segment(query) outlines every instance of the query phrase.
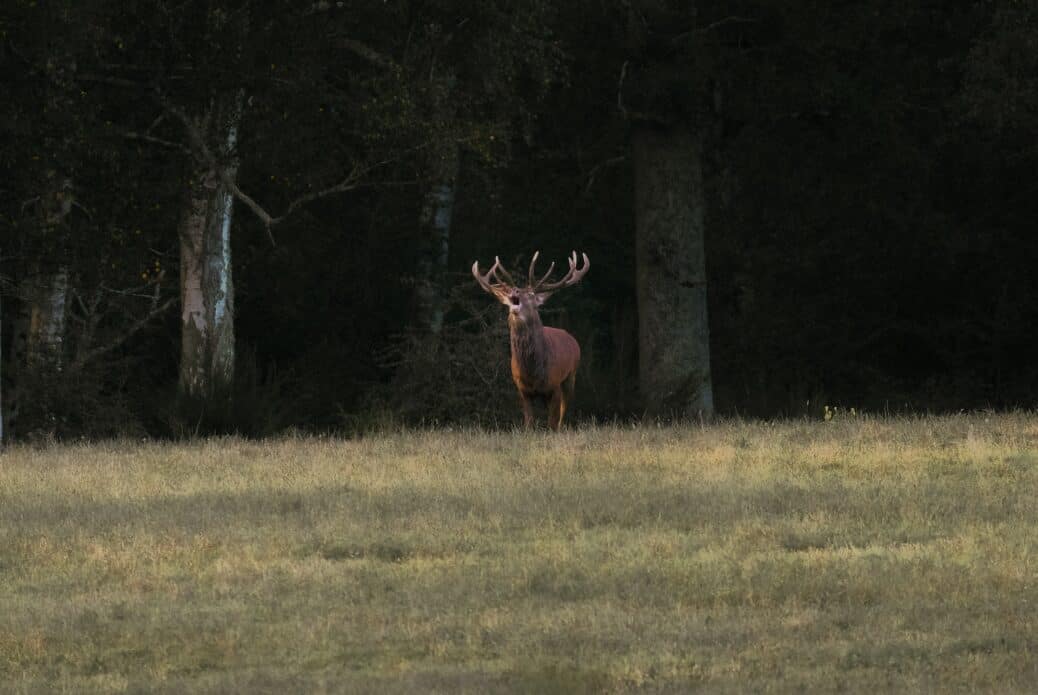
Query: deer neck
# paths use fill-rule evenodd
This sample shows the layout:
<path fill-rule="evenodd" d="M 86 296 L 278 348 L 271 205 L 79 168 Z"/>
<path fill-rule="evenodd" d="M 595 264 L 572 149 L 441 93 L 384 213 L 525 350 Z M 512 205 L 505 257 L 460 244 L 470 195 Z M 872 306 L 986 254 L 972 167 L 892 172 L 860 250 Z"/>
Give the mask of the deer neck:
<path fill-rule="evenodd" d="M 524 321 L 510 315 L 509 321 L 512 357 L 518 366 L 522 374 L 536 381 L 546 375 L 546 344 L 543 327 L 538 315 Z"/>

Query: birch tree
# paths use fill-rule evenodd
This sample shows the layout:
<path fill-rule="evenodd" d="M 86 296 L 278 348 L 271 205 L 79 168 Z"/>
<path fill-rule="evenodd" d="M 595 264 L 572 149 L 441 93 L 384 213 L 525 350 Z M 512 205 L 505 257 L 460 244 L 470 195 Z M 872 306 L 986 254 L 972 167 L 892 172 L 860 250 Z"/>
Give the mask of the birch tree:
<path fill-rule="evenodd" d="M 25 330 L 25 358 L 27 368 L 39 370 L 60 370 L 63 364 L 66 335 L 67 302 L 69 287 L 69 270 L 58 250 L 51 259 L 37 261 L 32 270 L 22 283 Z M 56 237 L 68 218 L 74 202 L 72 180 L 50 171 L 43 191 L 33 205 L 42 236 Z"/>
<path fill-rule="evenodd" d="M 180 62 L 172 74 L 151 82 L 104 74 L 94 78 L 99 82 L 138 92 L 158 113 L 147 132 L 131 131 L 126 135 L 185 155 L 185 180 L 177 226 L 180 255 L 180 310 L 181 342 L 178 383 L 181 396 L 199 404 L 224 401 L 230 394 L 235 372 L 235 312 L 232 246 L 235 205 L 239 202 L 257 218 L 273 244 L 273 230 L 302 207 L 321 198 L 354 189 L 365 169 L 351 165 L 337 183 L 313 186 L 287 203 L 277 216 L 237 184 L 241 164 L 240 137 L 250 98 L 245 83 L 251 81 L 267 100 L 275 99 L 268 80 L 256 74 L 246 57 L 261 49 L 278 30 L 289 31 L 292 24 L 327 29 L 312 12 L 327 9 L 315 3 L 314 8 L 264 14 L 247 3 L 234 7 L 202 1 L 190 3 L 192 11 L 171 15 L 160 12 L 160 22 L 165 24 L 167 47 Z M 357 41 L 349 45 L 354 54 L 368 51 Z M 280 80 L 277 84 L 292 87 L 291 80 Z M 191 81 L 178 79 L 191 74 Z M 290 99 L 290 92 L 277 98 Z"/>
<path fill-rule="evenodd" d="M 446 285 L 450 247 L 450 235 L 456 195 L 460 153 L 455 145 L 451 144 L 444 147 L 439 160 L 433 168 L 433 174 L 424 193 L 419 222 L 420 255 L 416 283 L 416 299 L 419 324 L 423 332 L 438 334 L 442 327 L 445 313 Z"/>
<path fill-rule="evenodd" d="M 28 263 L 21 279 L 16 285 L 17 311 L 12 318 L 9 362 L 11 387 L 7 392 L 8 415 L 8 430 L 15 429 L 23 398 L 40 398 L 39 406 L 49 412 L 46 392 L 31 392 L 24 387 L 28 381 L 38 383 L 43 379 L 51 379 L 63 369 L 67 336 L 67 302 L 69 291 L 69 269 L 64 258 L 61 240 L 74 202 L 72 180 L 49 169 L 45 174 L 39 195 L 23 203 L 24 218 L 29 228 L 34 228 L 33 238 L 41 242 L 42 247 L 50 249 L 48 255 L 35 257 Z"/>
<path fill-rule="evenodd" d="M 231 188 L 238 171 L 237 137 L 241 123 L 243 94 L 239 91 L 237 95 L 215 101 L 201 120 L 198 137 L 217 139 L 221 171 L 215 171 L 203 162 L 194 162 L 185 193 L 178 231 L 180 246 L 181 355 L 179 385 L 182 394 L 193 399 L 208 400 L 220 394 L 228 395 L 234 376 L 234 291 L 231 252 L 231 229 L 234 207 L 234 194 Z"/>

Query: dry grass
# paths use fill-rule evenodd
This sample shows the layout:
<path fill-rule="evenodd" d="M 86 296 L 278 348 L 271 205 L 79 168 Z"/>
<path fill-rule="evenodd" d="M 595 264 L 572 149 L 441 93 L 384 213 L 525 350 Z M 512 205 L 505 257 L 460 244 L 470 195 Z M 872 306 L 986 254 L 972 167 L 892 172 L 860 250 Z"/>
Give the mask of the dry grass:
<path fill-rule="evenodd" d="M 1020 415 L 720 425 L 706 428 L 581 429 L 556 436 L 451 431 L 388 435 L 354 441 L 291 439 L 262 443 L 223 439 L 185 445 L 120 443 L 11 450 L 0 457 L 0 692 L 562 692 L 936 691 L 1032 692 L 1038 684 L 1038 416 Z"/>

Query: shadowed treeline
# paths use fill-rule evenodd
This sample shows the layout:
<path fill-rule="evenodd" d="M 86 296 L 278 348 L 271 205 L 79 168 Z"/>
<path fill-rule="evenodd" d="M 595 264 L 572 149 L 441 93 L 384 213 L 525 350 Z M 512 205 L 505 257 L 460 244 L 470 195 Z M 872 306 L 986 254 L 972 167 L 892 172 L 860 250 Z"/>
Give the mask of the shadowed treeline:
<path fill-rule="evenodd" d="M 917 1 L 823 8 L 764 0 L 578 0 L 323 2 L 271 5 L 190 0 L 174 12 L 157 0 L 127 6 L 84 0 L 73 3 L 7 2 L 0 16 L 0 268 L 4 411 L 14 439 L 225 434 L 259 437 L 292 431 L 361 432 L 380 426 L 512 425 L 521 418 L 509 380 L 505 312 L 480 292 L 468 268 L 496 257 L 519 278 L 537 249 L 543 266 L 586 251 L 594 267 L 580 285 L 542 307 L 544 324 L 569 331 L 582 348 L 569 422 L 707 416 L 822 416 L 826 406 L 889 414 L 1034 407 L 1038 376 L 1033 355 L 1038 299 L 1035 191 L 1038 16 L 1027 2 L 977 0 L 948 7 Z"/>

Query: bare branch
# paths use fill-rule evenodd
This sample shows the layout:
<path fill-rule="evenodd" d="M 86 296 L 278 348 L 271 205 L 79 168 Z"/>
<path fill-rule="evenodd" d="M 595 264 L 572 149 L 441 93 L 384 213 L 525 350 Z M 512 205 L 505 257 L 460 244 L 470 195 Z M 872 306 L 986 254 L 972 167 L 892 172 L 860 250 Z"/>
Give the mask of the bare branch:
<path fill-rule="evenodd" d="M 190 148 L 180 143 L 175 142 L 149 135 L 145 133 L 139 133 L 131 131 L 120 134 L 125 138 L 133 140 L 139 140 L 166 147 L 178 150 L 189 155 L 192 155 Z"/>
<path fill-rule="evenodd" d="M 78 305 L 83 315 L 78 317 L 75 312 L 70 309 L 67 313 L 69 319 L 79 324 L 83 325 L 86 323 L 89 312 L 78 291 L 73 287 L 69 292 Z"/>
<path fill-rule="evenodd" d="M 274 218 L 260 205 L 252 198 L 240 190 L 227 168 L 221 165 L 207 144 L 197 124 L 181 109 L 175 106 L 156 89 L 156 98 L 161 106 L 183 124 L 187 132 L 194 154 L 201 158 L 204 162 L 234 196 L 252 210 L 254 214 L 264 222 L 270 240 L 273 245 L 277 245 L 270 231 Z"/>
<path fill-rule="evenodd" d="M 588 175 L 588 179 L 585 188 L 585 193 L 589 193 L 595 182 L 598 173 L 604 168 L 609 167 L 623 162 L 627 159 L 623 154 L 604 161 L 593 167 Z"/>
<path fill-rule="evenodd" d="M 98 309 L 102 300 L 103 292 L 110 292 L 125 296 L 136 296 L 150 299 L 150 309 L 146 314 L 135 321 L 121 333 L 102 345 L 90 350 L 81 350 L 68 368 L 73 371 L 80 369 L 88 362 L 117 348 L 147 325 L 151 320 L 164 312 L 178 301 L 178 296 L 170 297 L 160 305 L 162 282 L 165 275 L 164 271 L 144 287 L 127 290 L 116 290 L 99 285 L 95 293 L 88 309 L 76 293 L 76 297 L 84 313 L 86 325 L 84 331 L 82 348 L 90 344 L 102 317 Z M 151 295 L 138 294 L 149 286 L 153 286 L 153 291 Z"/>
<path fill-rule="evenodd" d="M 123 332 L 105 344 L 97 347 L 77 357 L 68 367 L 69 371 L 75 371 L 80 369 L 87 363 L 118 348 L 130 338 L 146 326 L 150 321 L 164 312 L 178 301 L 178 297 L 170 297 L 160 305 L 155 306 L 145 315 L 132 324 Z"/>
<path fill-rule="evenodd" d="M 343 48 L 357 56 L 378 67 L 387 69 L 395 67 L 396 63 L 392 59 L 373 49 L 366 44 L 356 40 L 341 36 L 338 40 L 339 47 Z"/>
<path fill-rule="evenodd" d="M 623 87 L 627 74 L 630 61 L 625 60 L 622 67 L 617 90 L 617 102 L 622 118 L 631 121 L 641 121 L 653 123 L 666 127 L 673 127 L 673 120 L 655 113 L 629 110 L 626 106 L 623 99 Z"/>
<path fill-rule="evenodd" d="M 149 126 L 145 132 L 149 133 L 155 129 L 165 118 L 165 114 L 160 113 Z"/>
<path fill-rule="evenodd" d="M 322 190 L 311 193 L 301 196 L 290 203 L 283 214 L 278 217 L 273 219 L 270 224 L 277 224 L 285 219 L 298 208 L 315 200 L 339 193 L 355 189 L 359 185 L 360 171 L 356 166 L 353 171 L 344 179 L 339 183 Z"/>
<path fill-rule="evenodd" d="M 701 35 L 718 28 L 729 24 L 742 23 L 756 23 L 758 19 L 735 16 L 729 16 L 711 23 L 687 32 L 682 33 L 673 37 L 671 41 L 676 43 L 685 38 L 695 35 Z"/>
<path fill-rule="evenodd" d="M 77 80 L 85 82 L 104 84 L 125 88 L 138 89 L 147 88 L 146 84 L 138 81 L 106 75 L 92 74 L 88 73 L 77 76 Z"/>
<path fill-rule="evenodd" d="M 175 106 L 157 90 L 155 90 L 156 98 L 161 106 L 183 124 L 187 132 L 189 140 L 194 151 L 192 153 L 198 155 L 211 167 L 218 172 L 222 170 L 213 154 L 205 141 L 205 139 L 198 126 L 183 110 Z"/>
<path fill-rule="evenodd" d="M 143 294 L 143 291 L 154 283 L 150 283 L 141 287 L 124 290 L 118 290 L 101 284 L 98 288 L 105 292 L 127 297 L 133 297 L 149 299 L 153 298 L 153 294 Z"/>
<path fill-rule="evenodd" d="M 619 111 L 624 119 L 628 118 L 627 110 L 626 110 L 623 99 L 623 88 L 627 73 L 629 61 L 625 60 L 623 63 L 618 83 L 617 94 L 617 102 Z"/>
<path fill-rule="evenodd" d="M 327 0 L 318 0 L 312 4 L 310 11 L 304 14 L 315 14 L 319 12 L 326 12 L 331 10 L 334 8 L 332 7 L 341 9 L 343 7 L 344 3 L 340 1 L 333 3 Z"/>
<path fill-rule="evenodd" d="M 384 161 L 363 169 L 356 166 L 347 177 L 338 183 L 322 190 L 305 194 L 290 202 L 284 213 L 276 217 L 272 215 L 253 198 L 241 190 L 227 168 L 221 165 L 207 144 L 197 124 L 182 110 L 173 105 L 160 94 L 156 96 L 163 107 L 185 126 L 194 151 L 219 178 L 222 184 L 241 202 L 245 205 L 263 222 L 271 244 L 276 247 L 276 242 L 272 234 L 272 227 L 284 221 L 297 209 L 315 200 L 357 188 L 362 175 L 389 162 Z"/>
<path fill-rule="evenodd" d="M 89 209 L 84 206 L 74 199 L 72 202 L 72 206 L 80 209 L 86 215 L 88 219 L 93 220 L 93 216 Z"/>

